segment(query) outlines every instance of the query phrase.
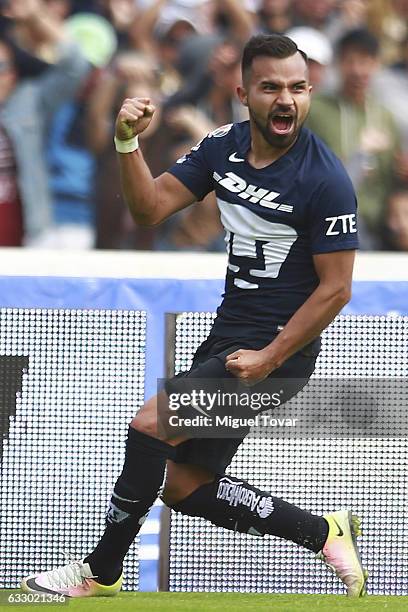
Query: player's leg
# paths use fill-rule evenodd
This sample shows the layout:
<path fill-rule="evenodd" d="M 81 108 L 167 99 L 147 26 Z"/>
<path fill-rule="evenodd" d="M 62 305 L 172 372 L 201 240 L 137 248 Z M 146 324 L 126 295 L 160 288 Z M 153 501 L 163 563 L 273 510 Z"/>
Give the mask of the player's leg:
<path fill-rule="evenodd" d="M 163 484 L 167 458 L 174 456 L 176 443 L 181 440 L 174 440 L 169 443 L 158 434 L 157 419 L 157 395 L 146 402 L 130 423 L 127 436 L 125 459 L 122 471 L 115 485 L 107 514 L 105 531 L 95 550 L 84 559 L 89 563 L 94 574 L 98 576 L 98 581 L 108 584 L 113 583 L 121 573 L 123 561 L 131 544 L 139 531 L 158 495 Z"/>
<path fill-rule="evenodd" d="M 360 596 L 365 594 L 365 586 L 367 574 L 362 565 L 355 539 L 360 533 L 359 520 L 346 510 L 322 516 L 315 515 L 257 488 L 242 480 L 229 476 L 221 475 L 202 467 L 168 461 L 166 482 L 162 497 L 163 501 L 174 510 L 190 516 L 198 516 L 206 519 L 215 525 L 237 532 L 257 536 L 274 535 L 294 542 L 316 553 L 337 575 L 345 583 L 349 596 Z M 205 443 L 214 449 L 214 441 L 206 441 L 200 440 L 201 454 Z M 189 441 L 191 454 L 194 447 L 194 441 Z M 197 486 L 199 479 L 203 484 Z M 228 439 L 222 442 L 228 445 Z"/>
<path fill-rule="evenodd" d="M 108 512 L 105 531 L 95 550 L 82 560 L 74 561 L 66 566 L 26 578 L 20 583 L 23 590 L 30 592 L 47 591 L 63 593 L 77 597 L 100 595 L 114 595 L 120 590 L 122 579 L 122 562 L 132 542 L 139 531 L 145 517 L 158 495 L 164 478 L 167 460 L 175 456 L 176 452 L 175 447 L 181 442 L 182 438 L 168 440 L 158 435 L 157 418 L 159 398 L 161 416 L 167 405 L 167 395 L 163 392 L 163 398 L 158 396 L 148 401 L 139 411 L 129 426 L 124 466 L 121 474 L 115 486 Z M 211 349 L 211 343 L 208 339 L 198 350 L 195 357 L 200 356 L 193 364 L 192 372 L 198 376 L 208 377 L 211 372 L 206 367 L 200 375 L 200 363 L 208 361 L 208 353 Z M 212 364 L 217 360 L 211 359 Z"/>
<path fill-rule="evenodd" d="M 164 496 L 164 500 L 176 502 L 174 508 L 187 514 L 194 513 L 196 507 L 206 512 L 205 517 L 218 525 L 235 530 L 256 535 L 272 534 L 293 541 L 316 552 L 321 550 L 328 534 L 328 524 L 322 517 L 316 516 L 254 487 L 243 480 L 225 476 L 225 470 L 246 434 L 242 433 L 240 438 L 219 439 L 215 437 L 206 439 L 192 439 L 179 446 L 176 464 L 169 460 Z M 312 347 L 292 357 L 275 373 L 265 381 L 266 389 L 272 397 L 276 390 L 284 389 L 281 396 L 283 403 L 298 393 L 306 384 L 314 369 L 315 361 L 319 348 Z M 180 486 L 183 470 L 192 470 L 188 467 L 179 467 L 183 464 L 199 465 L 208 467 L 212 465 L 214 478 L 195 490 L 188 496 Z M 204 362 L 194 372 L 194 377 L 198 374 L 204 379 L 223 381 L 225 377 L 225 357 L 232 350 L 229 346 Z M 172 384 L 177 391 L 180 384 L 188 383 L 191 378 L 185 378 L 180 381 L 173 379 Z"/>
<path fill-rule="evenodd" d="M 323 517 L 315 515 L 257 488 L 244 480 L 225 475 L 216 474 L 202 467 L 168 461 L 165 487 L 162 496 L 164 503 L 179 512 L 192 516 L 200 516 L 209 520 L 214 524 L 236 532 L 258 536 L 273 535 L 296 543 L 316 553 L 322 550 L 328 535 L 328 523 Z M 222 442 L 228 445 L 228 439 Z M 195 484 L 201 479 L 201 485 Z"/>
<path fill-rule="evenodd" d="M 255 487 L 241 479 L 226 476 L 225 471 L 245 434 L 240 438 L 219 439 L 215 438 L 191 439 L 178 446 L 176 462 L 168 461 L 168 471 L 163 497 L 164 501 L 176 510 L 188 515 L 206 518 L 215 524 L 234 531 L 260 536 L 273 535 L 290 540 L 319 554 L 336 572 L 346 585 L 350 595 L 362 595 L 365 587 L 365 575 L 355 543 L 358 527 L 357 523 L 353 523 L 350 513 L 342 512 L 324 517 L 317 516 Z M 313 372 L 320 342 L 316 341 L 290 358 L 267 379 L 271 396 L 277 389 L 284 389 L 283 400 L 287 401 L 302 389 Z M 199 373 L 205 378 L 218 380 L 225 377 L 225 357 L 230 347 L 215 354 L 201 365 Z M 214 476 L 195 488 L 196 473 L 192 465 L 207 469 Z M 173 381 L 174 386 L 179 381 Z"/>
<path fill-rule="evenodd" d="M 31 592 L 63 592 L 70 596 L 114 595 L 120 590 L 122 579 L 122 566 L 124 558 L 160 491 L 164 478 L 166 461 L 175 454 L 175 445 L 182 440 L 174 439 L 169 443 L 158 436 L 157 431 L 157 396 L 147 401 L 129 425 L 124 464 L 123 469 L 115 485 L 107 514 L 105 531 L 95 550 L 82 560 L 73 562 L 63 567 L 23 579 L 21 586 L 25 590 Z"/>
<path fill-rule="evenodd" d="M 115 485 L 107 517 L 106 530 L 94 551 L 85 559 L 100 582 L 110 584 L 116 580 L 121 570 L 124 558 L 130 546 L 158 495 L 163 484 L 167 460 L 176 459 L 178 445 L 187 439 L 186 435 L 160 433 L 158 413 L 162 423 L 169 419 L 171 412 L 166 415 L 168 408 L 168 390 L 166 385 L 166 390 L 148 401 L 139 411 L 130 424 L 123 470 Z M 183 379 L 190 377 L 195 378 L 208 378 L 219 373 L 221 363 L 223 375 L 228 375 L 223 367 L 223 362 L 204 353 L 202 359 L 194 361 L 190 371 L 169 381 L 170 389 L 183 387 Z M 195 488 L 208 481 L 208 476 L 197 473 L 190 476 Z"/>

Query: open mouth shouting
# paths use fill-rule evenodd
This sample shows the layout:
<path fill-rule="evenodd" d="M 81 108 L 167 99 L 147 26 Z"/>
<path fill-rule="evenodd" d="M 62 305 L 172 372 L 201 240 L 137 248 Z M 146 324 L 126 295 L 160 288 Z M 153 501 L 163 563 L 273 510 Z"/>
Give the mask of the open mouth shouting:
<path fill-rule="evenodd" d="M 295 125 L 295 117 L 294 113 L 283 112 L 279 111 L 275 111 L 270 117 L 270 123 L 273 133 L 277 135 L 282 135 L 282 136 L 290 134 L 293 130 Z"/>

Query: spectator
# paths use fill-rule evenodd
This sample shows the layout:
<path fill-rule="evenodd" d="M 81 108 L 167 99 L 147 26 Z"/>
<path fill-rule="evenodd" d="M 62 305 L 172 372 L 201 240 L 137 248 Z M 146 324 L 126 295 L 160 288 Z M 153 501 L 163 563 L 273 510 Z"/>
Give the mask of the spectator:
<path fill-rule="evenodd" d="M 284 33 L 292 26 L 290 7 L 291 9 L 292 0 L 262 0 L 258 13 L 260 30 L 266 33 Z"/>
<path fill-rule="evenodd" d="M 295 26 L 308 26 L 323 31 L 328 27 L 334 17 L 335 8 L 337 3 L 336 0 L 293 0 L 293 18 Z"/>
<path fill-rule="evenodd" d="M 398 62 L 402 59 L 400 55 L 401 45 L 408 35 L 408 0 L 390 0 L 387 4 L 387 10 L 383 10 L 380 22 L 377 21 L 377 31 L 381 42 L 382 58 L 386 64 Z"/>
<path fill-rule="evenodd" d="M 305 52 L 308 57 L 309 77 L 310 83 L 313 87 L 315 92 L 322 88 L 325 81 L 326 69 L 331 64 L 333 55 L 332 48 L 329 40 L 324 34 L 313 28 L 303 26 L 301 27 L 293 28 L 286 33 L 288 37 L 295 41 L 299 49 Z"/>
<path fill-rule="evenodd" d="M 365 27 L 367 24 L 368 16 L 370 8 L 370 2 L 372 5 L 372 0 L 342 0 L 338 5 L 335 14 L 328 24 L 325 31 L 330 40 L 334 43 L 338 41 L 344 34 L 351 30 Z"/>
<path fill-rule="evenodd" d="M 203 36 L 195 35 L 187 38 L 178 45 L 175 56 L 176 60 L 174 66 L 177 70 L 178 86 L 167 98 L 166 107 L 189 104 L 195 104 L 201 99 L 206 97 L 212 85 L 211 76 L 209 72 L 209 65 L 212 57 L 223 42 L 223 37 L 217 34 Z"/>
<path fill-rule="evenodd" d="M 393 115 L 398 126 L 401 138 L 401 144 L 402 150 L 397 159 L 397 164 L 396 171 L 398 180 L 408 188 L 408 115 L 407 111 L 408 95 L 408 35 L 402 44 L 400 53 L 401 61 L 394 63 L 392 66 L 384 68 L 378 73 L 373 83 L 373 92 Z"/>
<path fill-rule="evenodd" d="M 208 92 L 196 101 L 199 107 L 214 124 L 214 129 L 219 126 L 237 121 L 242 121 L 248 119 L 248 113 L 246 108 L 239 102 L 236 91 L 241 82 L 241 53 L 239 47 L 231 41 L 227 41 L 217 46 L 210 57 L 204 76 L 208 83 Z"/>
<path fill-rule="evenodd" d="M 158 75 L 146 57 L 134 51 L 122 51 L 117 55 L 112 63 L 99 80 L 91 95 L 85 121 L 90 128 L 87 135 L 89 144 L 97 159 L 96 182 L 96 248 L 112 249 L 121 248 L 152 249 L 154 230 L 144 228 L 140 231 L 133 223 L 121 195 L 119 173 L 115 151 L 113 146 L 114 120 L 124 98 L 143 94 L 152 98 L 156 107 L 155 117 L 141 139 L 141 148 L 154 173 L 159 175 L 165 168 L 174 145 L 170 133 L 163 128 L 160 99 Z"/>
<path fill-rule="evenodd" d="M 100 12 L 100 0 L 71 0 L 72 8 L 72 13 L 81 12 Z"/>
<path fill-rule="evenodd" d="M 393 250 L 408 251 L 408 190 L 403 188 L 401 189 L 395 189 L 389 198 L 386 223 L 386 230 L 387 246 Z"/>
<path fill-rule="evenodd" d="M 175 96 L 170 104 L 191 104 L 209 88 L 204 73 L 207 68 L 208 60 L 214 49 L 227 34 L 238 40 L 246 41 L 252 32 L 254 25 L 255 13 L 245 10 L 243 4 L 234 0 L 191 0 L 187 2 L 183 0 L 147 0 L 148 5 L 134 24 L 133 32 L 138 48 L 158 58 L 162 73 L 161 88 L 166 97 Z M 217 17 L 222 13 L 227 32 L 221 33 Z"/>
<path fill-rule="evenodd" d="M 220 215 L 214 193 L 209 193 L 202 202 L 198 202 L 192 207 L 184 211 L 180 211 L 174 220 L 169 220 L 159 227 L 154 242 L 154 248 L 157 250 L 168 251 L 189 251 L 200 252 L 204 251 L 219 252 L 225 252 L 226 248 L 225 241 L 225 234 L 220 219 Z"/>
<path fill-rule="evenodd" d="M 341 156 L 358 191 L 362 248 L 407 248 L 404 231 L 408 183 L 408 123 L 406 109 L 408 101 L 408 0 L 15 0 L 6 3 L 9 7 L 8 33 L 0 45 L 0 93 L 2 112 L 0 123 L 0 143 L 3 148 L 0 190 L 0 244 L 91 246 L 92 240 L 93 211 L 96 203 L 99 248 L 223 249 L 217 210 L 212 196 L 158 228 L 135 228 L 119 195 L 117 162 L 112 145 L 112 121 L 118 106 L 126 95 L 150 94 L 158 109 L 154 123 L 140 145 L 157 175 L 196 143 L 204 134 L 222 124 L 246 119 L 246 110 L 236 102 L 235 91 L 239 78 L 240 48 L 256 28 L 271 32 L 287 32 L 309 56 L 310 77 L 315 94 L 308 124 Z M 101 61 L 96 57 L 102 38 L 89 27 L 89 11 L 110 21 L 121 52 L 108 69 L 101 70 L 110 54 Z M 16 115 L 23 93 L 29 107 L 25 121 L 34 127 L 23 134 L 30 146 L 21 147 L 23 130 Z M 80 35 L 82 51 L 92 68 L 69 39 Z M 393 60 L 390 66 L 378 71 L 381 56 Z M 337 48 L 337 65 L 331 62 L 332 47 Z M 50 189 L 46 186 L 47 170 L 53 198 L 51 207 Z M 92 133 L 85 126 L 92 117 Z M 367 31 L 377 34 L 379 45 Z M 70 17 L 79 14 L 78 22 Z"/>
<path fill-rule="evenodd" d="M 199 105 L 200 109 L 218 126 L 229 122 L 247 119 L 247 112 L 238 101 L 236 94 L 236 89 L 241 79 L 240 67 L 241 55 L 240 47 L 234 41 L 215 36 L 193 36 L 183 43 L 180 48 L 180 59 L 178 63 L 178 69 L 183 81 L 177 92 L 166 101 L 166 108 L 182 105 Z M 190 62 L 191 58 L 197 58 L 197 61 Z"/>
<path fill-rule="evenodd" d="M 240 104 L 236 94 L 236 90 L 241 81 L 240 63 L 241 53 L 239 46 L 231 41 L 225 40 L 213 47 L 207 60 L 207 66 L 202 66 L 202 72 L 197 82 L 201 84 L 201 91 L 196 88 L 195 108 L 188 106 L 179 106 L 166 114 L 166 124 L 174 130 L 181 132 L 185 137 L 176 157 L 180 157 L 208 133 L 221 125 L 248 119 L 247 109 Z M 155 247 L 164 250 L 225 250 L 224 236 L 214 195 L 210 193 L 203 202 L 188 210 L 183 211 L 160 227 L 155 239 Z M 202 45 L 204 37 L 188 40 L 189 46 Z M 180 91 L 169 103 L 173 108 L 175 99 L 181 100 L 184 91 Z"/>
<path fill-rule="evenodd" d="M 396 174 L 397 184 L 389 199 L 387 218 L 387 231 L 388 246 L 393 249 L 408 250 L 408 116 L 406 111 L 407 105 L 408 79 L 408 35 L 401 47 L 401 60 L 380 72 L 375 80 L 373 89 L 376 95 L 393 115 L 399 129 L 401 140 L 401 151 L 396 156 Z"/>
<path fill-rule="evenodd" d="M 337 52 L 340 81 L 339 89 L 333 94 L 317 95 L 312 106 L 308 121 L 309 127 L 329 145 L 345 164 L 358 194 L 360 222 L 362 233 L 361 248 L 382 248 L 382 232 L 386 211 L 386 202 L 391 191 L 394 175 L 394 154 L 400 145 L 395 124 L 391 115 L 370 93 L 370 85 L 378 67 L 379 44 L 376 38 L 366 30 L 349 31 L 339 42 Z"/>
<path fill-rule="evenodd" d="M 49 18 L 45 7 L 41 0 L 14 0 L 3 13 L 14 23 L 22 24 L 30 31 L 35 39 L 46 44 L 53 44 L 59 56 L 55 65 L 45 67 L 41 73 L 32 70 L 33 60 L 26 62 L 27 55 L 20 51 L 8 33 L 2 33 L 0 45 L 1 62 L 0 87 L 1 114 L 0 129 L 2 153 L 0 219 L 0 242 L 1 246 L 40 245 L 43 234 L 52 228 L 52 213 L 44 151 L 45 135 L 54 112 L 65 99 L 73 94 L 90 67 L 76 47 L 64 35 L 62 30 Z"/>
<path fill-rule="evenodd" d="M 139 12 L 137 2 L 134 0 L 100 0 L 99 4 L 101 8 L 101 14 L 111 23 L 116 33 L 118 46 L 122 49 L 126 49 L 135 44 L 132 32 L 132 29 L 139 16 Z"/>
<path fill-rule="evenodd" d="M 187 0 L 140 0 L 143 4 L 147 4 L 145 10 L 141 12 L 133 27 L 133 33 L 137 46 L 143 50 L 151 52 L 153 39 L 155 34 L 160 40 L 171 40 L 175 46 L 191 34 L 197 34 L 202 36 L 218 34 L 229 36 L 244 44 L 254 31 L 256 19 L 255 4 L 249 0 Z M 177 58 L 172 58 L 174 63 Z"/>
<path fill-rule="evenodd" d="M 13 38 L 21 48 L 22 47 L 37 57 L 39 57 L 46 61 L 53 63 L 56 58 L 56 48 L 54 43 L 42 37 L 38 37 L 38 33 L 29 26 L 23 21 L 19 20 L 13 24 Z M 71 11 L 71 0 L 43 0 L 43 5 L 50 20 L 55 23 L 60 23 Z"/>
<path fill-rule="evenodd" d="M 95 198 L 94 187 L 96 164 L 93 153 L 89 149 L 86 132 L 86 109 L 89 97 L 100 76 L 100 69 L 109 62 L 116 48 L 116 37 L 112 27 L 102 16 L 86 13 L 74 15 L 64 22 L 64 27 L 78 43 L 84 55 L 93 67 L 79 89 L 76 96 L 65 102 L 57 111 L 51 124 L 46 147 L 52 197 L 54 225 L 53 229 L 43 241 L 43 246 L 49 248 L 68 248 L 87 249 L 94 246 L 95 238 Z"/>
<path fill-rule="evenodd" d="M 250 36 L 254 33 L 256 25 L 256 13 L 257 5 L 255 0 L 242 0 L 238 2 L 235 0 L 213 0 L 214 14 L 214 23 L 216 27 L 220 28 L 227 37 L 232 38 L 244 45 Z"/>
<path fill-rule="evenodd" d="M 168 220 L 159 227 L 154 240 L 155 249 L 160 250 L 225 251 L 224 231 L 220 221 L 220 216 L 214 192 L 206 196 L 202 202 L 197 203 Z M 166 125 L 176 132 L 184 136 L 179 147 L 175 149 L 173 162 L 187 153 L 206 135 L 217 128 L 220 124 L 212 122 L 204 112 L 194 107 L 185 106 L 174 109 L 166 115 Z"/>
<path fill-rule="evenodd" d="M 114 130 L 114 119 L 124 97 L 131 97 L 142 92 L 154 101 L 156 108 L 154 120 L 141 138 L 141 148 L 155 175 L 159 174 L 215 127 L 201 111 L 192 107 L 178 107 L 163 117 L 155 73 L 144 56 L 134 52 L 121 53 L 117 57 L 112 67 L 99 82 L 92 95 L 87 123 L 91 125 L 90 140 L 93 150 L 98 156 L 97 193 L 97 248 L 122 248 L 176 250 L 181 249 L 196 250 L 225 248 L 221 238 L 221 228 L 214 197 L 210 195 L 205 201 L 157 228 L 136 228 L 130 217 L 121 195 L 118 167 L 115 153 L 111 144 Z"/>

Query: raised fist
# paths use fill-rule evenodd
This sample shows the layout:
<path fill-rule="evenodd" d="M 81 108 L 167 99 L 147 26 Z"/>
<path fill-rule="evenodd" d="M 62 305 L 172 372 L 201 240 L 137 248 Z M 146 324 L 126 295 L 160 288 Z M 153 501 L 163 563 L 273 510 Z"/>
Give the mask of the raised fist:
<path fill-rule="evenodd" d="M 149 125 L 153 117 L 156 108 L 150 103 L 150 98 L 129 98 L 124 101 L 116 119 L 115 130 L 115 136 L 120 140 L 128 140 L 144 131 Z"/>

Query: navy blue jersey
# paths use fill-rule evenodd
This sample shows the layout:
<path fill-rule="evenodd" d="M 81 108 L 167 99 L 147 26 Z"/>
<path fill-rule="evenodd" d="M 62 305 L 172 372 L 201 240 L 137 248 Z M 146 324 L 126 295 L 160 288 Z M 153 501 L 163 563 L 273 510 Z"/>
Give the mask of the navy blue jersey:
<path fill-rule="evenodd" d="M 221 127 L 207 136 L 168 171 L 178 178 L 199 200 L 214 189 L 225 230 L 229 258 L 223 300 L 218 310 L 213 332 L 222 336 L 246 336 L 270 338 L 277 327 L 285 324 L 317 287 L 319 280 L 313 264 L 313 255 L 357 248 L 356 199 L 352 185 L 342 164 L 326 145 L 306 128 L 302 128 L 296 142 L 287 153 L 263 169 L 255 169 L 245 160 L 250 147 L 249 121 Z"/>

